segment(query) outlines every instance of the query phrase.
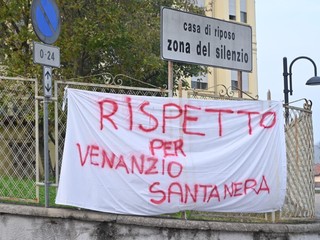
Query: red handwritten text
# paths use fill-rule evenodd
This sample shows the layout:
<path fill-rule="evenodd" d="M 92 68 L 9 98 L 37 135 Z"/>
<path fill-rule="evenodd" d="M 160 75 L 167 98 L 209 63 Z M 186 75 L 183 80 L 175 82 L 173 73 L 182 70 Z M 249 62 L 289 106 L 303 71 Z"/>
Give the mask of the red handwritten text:
<path fill-rule="evenodd" d="M 106 168 L 114 170 L 122 171 L 127 174 L 154 175 L 163 175 L 167 174 L 170 178 L 176 178 L 180 176 L 183 170 L 183 165 L 176 161 L 168 161 L 151 156 L 147 156 L 143 154 L 137 156 L 135 155 L 126 156 L 121 155 L 117 155 L 110 151 L 105 150 L 101 147 L 94 145 L 88 145 L 83 147 L 78 143 L 76 144 L 79 155 L 80 163 L 82 167 L 88 164 L 95 167 Z"/>
<path fill-rule="evenodd" d="M 162 153 L 163 151 L 163 157 L 174 156 L 178 156 L 178 153 L 182 154 L 183 156 L 187 156 L 186 155 L 183 149 L 183 145 L 184 143 L 182 139 L 180 139 L 173 141 L 167 141 L 160 139 L 154 139 L 150 141 L 150 143 L 149 148 L 152 155 L 155 155 L 155 151 L 159 149 Z"/>
<path fill-rule="evenodd" d="M 207 133 L 199 131 L 194 131 L 196 124 L 199 124 L 200 116 L 204 117 L 214 117 L 212 123 L 217 126 L 218 137 L 222 137 L 224 135 L 223 131 L 224 119 L 227 115 L 234 115 L 240 118 L 246 117 L 246 125 L 249 135 L 253 134 L 254 127 L 251 120 L 256 116 L 259 120 L 257 126 L 263 129 L 268 129 L 274 127 L 276 123 L 276 112 L 271 111 L 262 113 L 255 111 L 225 109 L 196 106 L 188 104 L 164 103 L 161 107 L 162 114 L 159 116 L 152 113 L 148 108 L 152 109 L 151 103 L 148 101 L 144 101 L 136 107 L 129 96 L 126 96 L 124 102 L 123 100 L 120 105 L 116 99 L 105 99 L 98 102 L 100 114 L 99 120 L 100 130 L 103 130 L 107 126 L 111 127 L 116 130 L 118 130 L 117 115 L 121 106 L 122 115 L 125 112 L 127 116 L 127 126 L 121 126 L 130 131 L 152 132 L 159 129 L 164 134 L 168 132 L 170 128 L 170 124 L 176 123 L 177 129 L 181 129 L 183 134 L 198 136 L 205 136 Z M 147 126 L 137 120 L 142 118 L 148 118 L 148 123 Z M 207 113 L 204 115 L 199 113 Z"/>
<path fill-rule="evenodd" d="M 215 201 L 219 202 L 227 198 L 233 198 L 238 197 L 252 193 L 258 195 L 264 193 L 269 194 L 270 190 L 265 176 L 262 176 L 262 178 L 258 180 L 254 179 L 247 179 L 243 181 L 239 182 L 233 182 L 229 184 L 223 184 L 223 190 L 219 189 L 217 185 L 211 184 L 197 184 L 191 185 L 187 184 L 183 184 L 179 182 L 174 182 L 169 185 L 165 190 L 163 186 L 162 187 L 160 182 L 156 182 L 152 183 L 149 187 L 149 191 L 153 196 L 150 200 L 151 203 L 158 205 L 160 205 L 166 202 L 171 203 L 173 198 L 178 199 L 180 203 L 195 203 L 200 202 L 207 203 L 211 201 Z"/>

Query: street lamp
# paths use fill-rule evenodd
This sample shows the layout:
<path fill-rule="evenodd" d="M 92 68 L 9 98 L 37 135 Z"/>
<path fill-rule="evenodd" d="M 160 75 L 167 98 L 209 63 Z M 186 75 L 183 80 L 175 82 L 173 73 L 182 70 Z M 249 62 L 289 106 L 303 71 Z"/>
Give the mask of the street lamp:
<path fill-rule="evenodd" d="M 304 59 L 308 60 L 313 64 L 314 68 L 314 77 L 310 78 L 306 83 L 306 85 L 320 85 L 320 77 L 317 76 L 317 68 L 315 62 L 310 58 L 305 56 L 301 56 L 296 58 L 290 63 L 289 68 L 289 73 L 288 70 L 287 63 L 287 59 L 285 56 L 283 59 L 283 70 L 284 84 L 284 88 L 283 93 L 284 91 L 284 100 L 285 106 L 288 106 L 289 102 L 289 97 L 288 93 L 290 93 L 291 96 L 293 92 L 292 87 L 292 67 L 294 63 L 295 62 L 300 59 Z M 288 75 L 289 77 L 289 87 L 291 88 L 288 88 Z"/>
<path fill-rule="evenodd" d="M 320 85 L 320 77 L 315 76 L 315 77 L 310 78 L 306 83 L 306 85 L 311 86 Z"/>

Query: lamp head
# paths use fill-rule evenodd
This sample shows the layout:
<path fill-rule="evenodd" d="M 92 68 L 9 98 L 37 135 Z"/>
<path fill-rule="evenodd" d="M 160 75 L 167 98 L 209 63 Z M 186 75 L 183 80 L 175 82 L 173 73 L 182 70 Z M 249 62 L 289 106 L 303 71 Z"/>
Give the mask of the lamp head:
<path fill-rule="evenodd" d="M 311 86 L 320 85 L 320 77 L 316 76 L 315 76 L 311 78 L 306 82 L 306 86 L 307 85 Z"/>

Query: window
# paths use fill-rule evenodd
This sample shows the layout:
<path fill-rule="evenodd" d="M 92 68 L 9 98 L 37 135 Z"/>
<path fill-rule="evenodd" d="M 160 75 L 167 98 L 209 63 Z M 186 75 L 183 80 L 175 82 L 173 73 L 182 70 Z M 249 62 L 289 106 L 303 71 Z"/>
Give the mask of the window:
<path fill-rule="evenodd" d="M 232 70 L 231 71 L 231 89 L 234 90 L 239 90 L 238 81 L 238 71 Z M 242 72 L 242 91 L 244 92 L 248 92 L 249 90 L 249 73 L 247 72 Z"/>
<path fill-rule="evenodd" d="M 235 22 L 236 18 L 236 0 L 229 0 L 229 20 L 234 20 Z"/>
<path fill-rule="evenodd" d="M 196 6 L 203 8 L 205 7 L 205 0 L 196 0 L 195 3 Z"/>
<path fill-rule="evenodd" d="M 242 72 L 242 91 L 247 92 L 249 92 L 249 73 L 247 72 Z"/>
<path fill-rule="evenodd" d="M 194 89 L 201 89 L 206 90 L 207 88 L 207 83 L 205 83 L 198 81 L 199 82 L 192 81 L 191 83 L 191 87 Z"/>
<path fill-rule="evenodd" d="M 234 70 L 231 70 L 231 89 L 233 90 L 237 90 L 238 88 L 238 75 L 237 77 L 238 72 Z"/>
<path fill-rule="evenodd" d="M 236 80 L 231 80 L 231 89 L 234 90 L 238 90 L 238 81 Z"/>
<path fill-rule="evenodd" d="M 233 15 L 229 15 L 229 20 L 237 21 L 236 20 L 236 16 Z"/>
<path fill-rule="evenodd" d="M 247 7 L 246 0 L 241 0 L 240 3 L 240 21 L 244 23 L 247 23 Z"/>
<path fill-rule="evenodd" d="M 247 23 L 247 13 L 246 12 L 242 12 L 241 10 L 240 15 L 240 21 L 244 23 Z"/>
<path fill-rule="evenodd" d="M 195 89 L 204 89 L 204 90 L 208 88 L 208 84 L 207 75 L 203 76 L 195 76 L 191 78 L 191 87 Z"/>

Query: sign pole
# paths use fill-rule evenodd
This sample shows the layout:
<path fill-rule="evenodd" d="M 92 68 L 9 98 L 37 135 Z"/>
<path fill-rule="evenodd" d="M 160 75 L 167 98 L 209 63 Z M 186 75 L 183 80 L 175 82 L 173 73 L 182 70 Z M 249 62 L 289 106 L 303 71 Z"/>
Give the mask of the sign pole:
<path fill-rule="evenodd" d="M 50 181 L 49 177 L 50 175 L 49 168 L 50 170 L 49 155 L 49 149 L 48 145 L 49 139 L 48 134 L 49 136 L 48 117 L 48 103 L 50 100 L 52 96 L 52 68 L 47 66 L 43 66 L 43 82 L 44 104 L 44 112 L 43 125 L 44 131 L 43 129 L 44 135 L 44 159 L 45 181 L 45 207 L 49 207 L 49 193 Z"/>
<path fill-rule="evenodd" d="M 50 45 L 57 41 L 60 34 L 60 27 L 61 23 L 58 6 L 54 0 L 40 1 L 42 0 L 33 0 L 31 6 L 31 17 L 33 29 L 37 36 L 44 44 L 33 42 L 33 59 L 34 63 L 43 65 L 43 91 L 44 93 L 43 108 L 44 117 L 43 115 L 44 160 L 44 170 L 45 178 L 44 182 L 45 190 L 45 207 L 48 208 L 49 204 L 50 170 L 49 154 L 48 143 L 49 139 L 48 118 L 48 103 L 51 99 L 52 95 L 52 67 L 60 67 L 60 49 Z"/>
<path fill-rule="evenodd" d="M 173 97 L 173 63 L 172 61 L 168 61 L 168 88 L 169 92 L 168 96 L 171 97 Z"/>
<path fill-rule="evenodd" d="M 48 105 L 49 97 L 44 96 L 44 115 L 43 119 L 44 123 L 43 125 L 44 131 L 44 160 L 45 178 L 45 207 L 48 208 L 49 206 L 49 189 L 50 185 L 49 178 L 49 161 L 48 142 Z"/>
<path fill-rule="evenodd" d="M 238 77 L 238 96 L 239 98 L 243 98 L 243 93 L 242 84 L 243 86 L 242 81 L 242 71 L 238 71 L 238 75 L 237 73 Z"/>

